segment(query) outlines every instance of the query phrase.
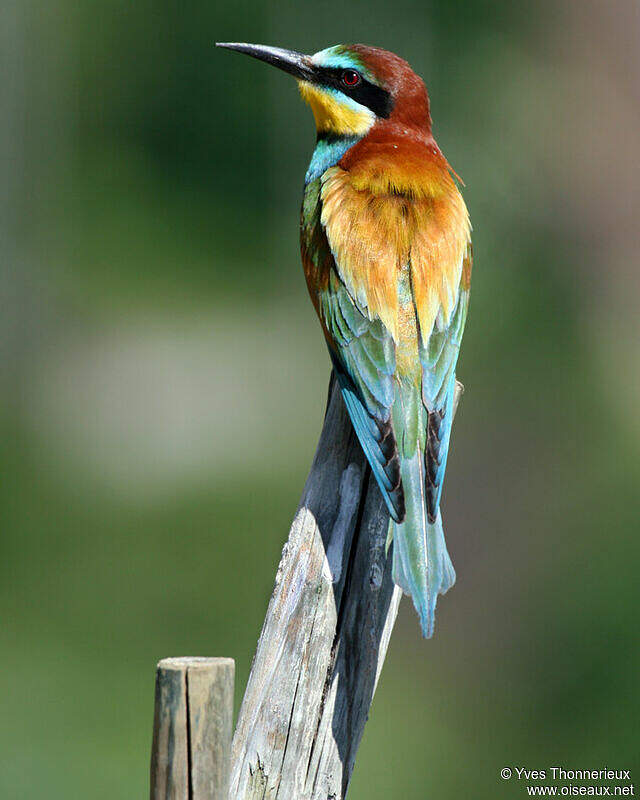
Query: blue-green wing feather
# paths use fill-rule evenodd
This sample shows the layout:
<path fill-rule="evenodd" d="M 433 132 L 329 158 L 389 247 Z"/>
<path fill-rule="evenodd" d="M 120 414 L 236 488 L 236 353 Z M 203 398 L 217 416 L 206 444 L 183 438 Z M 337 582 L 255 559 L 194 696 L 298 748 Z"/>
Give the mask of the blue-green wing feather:
<path fill-rule="evenodd" d="M 421 386 L 410 376 L 401 377 L 397 374 L 395 344 L 380 319 L 371 320 L 361 301 L 341 280 L 321 222 L 320 181 L 315 179 L 306 185 L 302 213 L 302 247 L 308 284 L 324 328 L 335 372 L 352 424 L 392 518 L 394 581 L 413 597 L 425 637 L 432 635 L 437 595 L 447 591 L 456 578 L 446 547 L 439 507 L 450 440 L 455 384 L 455 371 L 468 306 L 468 276 L 463 276 L 451 317 L 445 321 L 442 310 L 428 337 L 419 336 L 419 357 L 422 377 Z M 412 298 L 409 272 L 405 271 L 398 287 L 405 301 Z M 470 269 L 470 250 L 467 257 Z"/>
<path fill-rule="evenodd" d="M 395 347 L 392 339 L 379 320 L 370 321 L 356 305 L 333 269 L 326 289 L 318 294 L 320 315 L 330 336 L 329 349 L 335 371 L 344 400 L 355 431 L 393 519 L 400 520 L 404 517 L 404 506 L 396 444 L 391 425 L 391 409 L 395 395 Z"/>
<path fill-rule="evenodd" d="M 469 295 L 468 287 L 460 285 L 456 305 L 447 325 L 437 319 L 433 330 L 427 340 L 421 343 L 420 354 L 422 369 L 422 400 L 428 412 L 427 446 L 425 454 L 427 511 L 430 521 L 434 521 L 438 513 L 448 454 L 453 415 L 453 403 L 455 392 L 456 367 L 467 314 Z"/>
<path fill-rule="evenodd" d="M 392 518 L 399 521 L 404 518 L 404 503 L 396 443 L 391 424 L 391 408 L 394 402 L 395 346 L 392 338 L 380 320 L 371 320 L 358 305 L 338 276 L 334 258 L 321 221 L 320 177 L 316 177 L 306 183 L 301 212 L 301 239 L 302 253 L 308 285 L 323 324 L 334 369 L 352 424 Z"/>

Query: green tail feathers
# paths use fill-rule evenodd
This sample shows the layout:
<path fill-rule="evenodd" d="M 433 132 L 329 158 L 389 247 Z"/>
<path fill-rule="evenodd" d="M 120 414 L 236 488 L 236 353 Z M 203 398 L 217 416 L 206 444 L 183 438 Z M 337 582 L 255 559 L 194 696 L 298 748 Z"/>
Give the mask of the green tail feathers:
<path fill-rule="evenodd" d="M 405 593 L 410 595 L 420 618 L 423 635 L 427 639 L 433 635 L 435 610 L 438 594 L 444 594 L 455 582 L 455 572 L 445 544 L 441 515 L 438 507 L 436 519 L 429 521 L 428 510 L 426 460 L 428 415 L 416 382 L 406 380 L 399 383 L 392 412 L 400 460 L 400 472 L 405 504 L 405 516 L 402 523 L 390 522 L 390 533 L 393 540 L 393 580 Z"/>
<path fill-rule="evenodd" d="M 418 447 L 411 458 L 401 458 L 401 475 L 405 498 L 406 515 L 402 524 L 390 522 L 393 545 L 393 579 L 412 599 L 419 616 L 424 637 L 429 639 L 433 633 L 437 595 L 446 593 L 455 583 L 456 575 L 445 543 L 440 510 L 432 523 L 428 520 L 425 495 L 425 465 L 423 453 Z"/>

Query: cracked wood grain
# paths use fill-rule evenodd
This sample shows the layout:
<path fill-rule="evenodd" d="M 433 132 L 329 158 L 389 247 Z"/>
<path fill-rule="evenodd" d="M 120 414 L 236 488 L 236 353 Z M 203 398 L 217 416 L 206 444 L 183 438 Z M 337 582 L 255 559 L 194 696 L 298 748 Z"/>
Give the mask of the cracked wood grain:
<path fill-rule="evenodd" d="M 162 659 L 157 665 L 154 726 L 151 765 L 151 800 L 225 800 L 228 796 L 229 766 L 233 713 L 234 660 L 225 658 L 207 658 L 186 657 Z"/>
<path fill-rule="evenodd" d="M 401 593 L 391 579 L 391 557 L 385 552 L 389 515 L 353 431 L 336 382 L 332 380 L 323 429 L 308 479 L 283 552 L 238 719 L 232 746 L 230 800 L 342 800 L 346 795 L 358 749 L 397 614 Z M 457 385 L 456 404 L 463 387 Z"/>

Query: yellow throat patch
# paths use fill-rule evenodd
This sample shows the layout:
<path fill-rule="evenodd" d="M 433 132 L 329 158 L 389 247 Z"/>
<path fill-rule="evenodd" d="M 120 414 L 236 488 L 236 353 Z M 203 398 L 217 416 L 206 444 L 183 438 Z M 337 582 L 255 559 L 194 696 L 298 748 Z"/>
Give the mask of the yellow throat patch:
<path fill-rule="evenodd" d="M 339 98 L 330 92 L 305 81 L 298 81 L 299 88 L 303 100 L 309 104 L 312 110 L 318 132 L 329 133 L 340 135 L 365 135 L 375 122 L 375 116 L 372 111 L 363 107 L 362 110 L 355 108 L 346 101 L 342 102 Z"/>

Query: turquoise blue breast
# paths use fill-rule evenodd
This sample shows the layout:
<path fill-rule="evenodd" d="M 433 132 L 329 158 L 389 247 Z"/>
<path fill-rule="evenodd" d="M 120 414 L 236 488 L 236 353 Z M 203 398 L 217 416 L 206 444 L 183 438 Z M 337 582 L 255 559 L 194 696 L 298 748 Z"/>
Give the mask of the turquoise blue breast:
<path fill-rule="evenodd" d="M 305 178 L 305 184 L 309 183 L 321 176 L 328 168 L 335 165 L 351 147 L 357 143 L 363 137 L 355 136 L 343 136 L 339 137 L 328 137 L 319 139 L 311 159 Z"/>

